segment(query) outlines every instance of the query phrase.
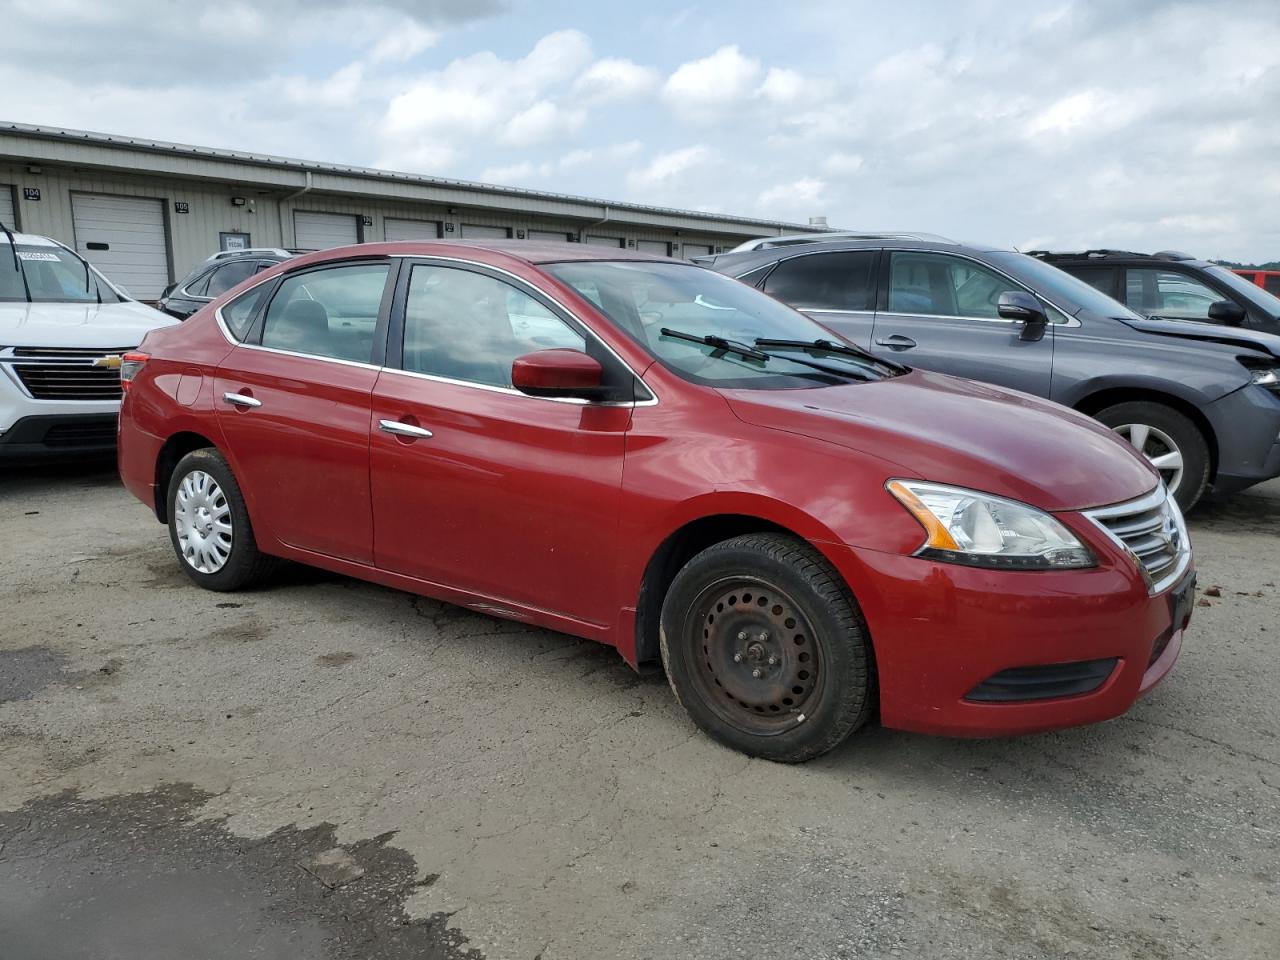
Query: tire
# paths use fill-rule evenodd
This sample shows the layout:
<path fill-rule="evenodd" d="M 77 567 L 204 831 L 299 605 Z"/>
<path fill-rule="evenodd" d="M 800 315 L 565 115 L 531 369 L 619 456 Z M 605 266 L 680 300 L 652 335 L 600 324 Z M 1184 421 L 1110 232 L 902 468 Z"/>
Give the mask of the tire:
<path fill-rule="evenodd" d="M 1134 401 L 1122 403 L 1103 409 L 1094 416 L 1098 421 L 1111 428 L 1134 445 L 1135 435 L 1146 440 L 1140 450 L 1158 469 L 1183 512 L 1190 510 L 1202 497 L 1209 483 L 1211 459 L 1207 440 L 1198 427 L 1186 416 L 1173 408 L 1157 402 Z M 1161 467 L 1161 457 L 1167 464 L 1170 453 L 1180 458 L 1181 472 Z"/>
<path fill-rule="evenodd" d="M 803 762 L 830 751 L 866 722 L 877 700 L 874 660 L 865 624 L 852 594 L 831 565 L 810 545 L 784 534 L 748 534 L 719 543 L 694 556 L 676 575 L 664 599 L 661 616 L 660 643 L 662 661 L 674 694 L 698 727 L 722 744 L 749 755 L 786 763 Z"/>
<path fill-rule="evenodd" d="M 222 455 L 212 447 L 190 452 L 179 461 L 170 479 L 167 503 L 170 538 L 180 566 L 196 584 L 206 589 L 222 592 L 237 590 L 261 581 L 274 570 L 277 560 L 259 552 L 241 491 L 234 475 Z"/>

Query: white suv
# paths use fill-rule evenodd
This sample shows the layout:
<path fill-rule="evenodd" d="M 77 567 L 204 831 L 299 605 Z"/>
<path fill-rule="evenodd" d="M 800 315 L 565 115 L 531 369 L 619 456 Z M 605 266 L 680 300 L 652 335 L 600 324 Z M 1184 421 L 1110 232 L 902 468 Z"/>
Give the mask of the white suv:
<path fill-rule="evenodd" d="M 0 229 L 0 461 L 20 458 L 110 453 L 114 449 L 121 394 L 119 371 L 122 353 L 137 346 L 147 331 L 178 322 L 128 297 L 70 249 L 50 239 Z"/>

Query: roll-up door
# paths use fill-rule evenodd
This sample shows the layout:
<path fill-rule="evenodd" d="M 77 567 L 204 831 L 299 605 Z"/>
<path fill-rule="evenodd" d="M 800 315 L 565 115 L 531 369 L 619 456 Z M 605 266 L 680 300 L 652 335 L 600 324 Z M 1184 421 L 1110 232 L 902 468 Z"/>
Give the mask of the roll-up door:
<path fill-rule="evenodd" d="M 164 220 L 163 201 L 155 199 L 71 193 L 71 204 L 76 250 L 113 282 L 125 288 L 131 296 L 145 300 L 158 299 L 169 282 L 169 269 Z"/>
<path fill-rule="evenodd" d="M 637 250 L 643 252 L 665 256 L 670 256 L 670 245 L 667 241 L 637 240 Z"/>
<path fill-rule="evenodd" d="M 691 259 L 695 257 L 710 255 L 715 250 L 712 246 L 701 244 L 697 244 L 683 243 L 682 253 L 685 259 Z"/>
<path fill-rule="evenodd" d="M 625 247 L 625 242 L 623 238 L 614 236 L 596 235 L 588 235 L 586 239 L 587 244 L 612 247 Z"/>
<path fill-rule="evenodd" d="M 509 238 L 511 234 L 510 228 L 485 225 L 461 224 L 461 236 L 468 239 L 487 238 Z"/>
<path fill-rule="evenodd" d="M 321 250 L 339 246 L 359 243 L 357 219 L 354 215 L 322 213 L 307 211 L 295 211 L 295 247 L 308 250 Z"/>
<path fill-rule="evenodd" d="M 0 223 L 11 230 L 16 232 L 17 228 L 14 203 L 14 188 L 8 184 L 0 183 Z"/>
<path fill-rule="evenodd" d="M 384 222 L 384 236 L 387 241 L 409 241 L 438 239 L 441 235 L 441 225 L 439 221 L 416 220 L 388 218 Z"/>
<path fill-rule="evenodd" d="M 528 230 L 528 238 L 531 240 L 562 243 L 569 242 L 570 233 L 566 231 L 532 230 Z"/>

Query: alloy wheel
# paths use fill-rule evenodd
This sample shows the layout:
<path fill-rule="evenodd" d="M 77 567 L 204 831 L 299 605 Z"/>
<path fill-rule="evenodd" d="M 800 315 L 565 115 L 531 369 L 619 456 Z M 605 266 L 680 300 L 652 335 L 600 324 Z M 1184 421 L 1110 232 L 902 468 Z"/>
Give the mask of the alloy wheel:
<path fill-rule="evenodd" d="M 1132 445 L 1157 468 L 1171 494 L 1176 491 L 1184 473 L 1184 461 L 1182 452 L 1172 438 L 1165 432 L 1156 427 L 1146 424 L 1125 424 L 1112 427 L 1113 431 Z"/>
<path fill-rule="evenodd" d="M 220 570 L 230 557 L 233 541 L 233 528 L 230 505 L 223 490 L 211 475 L 201 470 L 195 470 L 184 476 L 175 495 L 174 526 L 182 557 L 187 564 L 200 573 L 211 574 Z"/>

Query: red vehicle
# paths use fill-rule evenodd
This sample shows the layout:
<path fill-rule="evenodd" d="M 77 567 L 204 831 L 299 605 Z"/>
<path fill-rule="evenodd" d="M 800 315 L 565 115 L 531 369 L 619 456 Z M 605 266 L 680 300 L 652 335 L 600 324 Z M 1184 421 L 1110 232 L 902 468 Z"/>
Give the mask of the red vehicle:
<path fill-rule="evenodd" d="M 1235 269 L 1234 272 L 1274 295 L 1280 296 L 1280 270 L 1242 269 Z"/>
<path fill-rule="evenodd" d="M 125 485 L 168 525 L 179 564 L 198 585 L 230 591 L 260 578 L 281 557 L 613 645 L 633 667 L 662 660 L 676 695 L 700 727 L 729 746 L 773 760 L 801 761 L 830 750 L 877 711 L 886 727 L 979 737 L 1044 730 L 1116 717 L 1168 673 L 1177 658 L 1194 591 L 1191 552 L 1180 513 L 1150 465 L 1103 426 L 1046 400 L 877 360 L 765 294 L 693 264 L 566 243 L 375 243 L 298 257 L 258 275 L 174 327 L 154 331 L 125 361 L 118 462 Z"/>

